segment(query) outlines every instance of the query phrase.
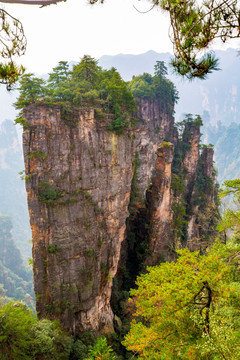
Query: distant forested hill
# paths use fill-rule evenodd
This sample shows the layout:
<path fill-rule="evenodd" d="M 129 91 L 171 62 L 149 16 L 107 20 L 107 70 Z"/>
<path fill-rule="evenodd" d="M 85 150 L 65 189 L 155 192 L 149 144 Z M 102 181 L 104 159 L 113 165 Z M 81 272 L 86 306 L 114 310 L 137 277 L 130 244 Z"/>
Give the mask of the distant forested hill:
<path fill-rule="evenodd" d="M 215 125 L 208 124 L 205 128 L 204 133 L 204 143 L 213 143 L 215 150 L 215 160 L 218 171 L 218 182 L 221 183 L 227 179 L 231 179 L 240 178 L 240 124 L 233 123 L 228 126 L 223 126 L 220 122 Z"/>
<path fill-rule="evenodd" d="M 27 201 L 26 197 L 25 184 L 20 178 L 19 172 L 24 169 L 22 150 L 22 148 L 17 135 L 16 127 L 11 120 L 6 120 L 0 124 L 0 214 L 5 215 L 10 215 L 13 223 L 12 237 L 15 243 L 20 250 L 25 259 L 31 256 L 31 246 L 29 243 L 31 236 L 27 206 Z"/>
<path fill-rule="evenodd" d="M 9 216 L 0 215 L 0 292 L 5 294 L 7 297 L 19 299 L 19 300 L 24 299 L 29 305 L 33 305 L 33 290 L 32 273 L 26 266 L 23 262 L 19 249 L 16 246 L 12 238 L 12 222 Z"/>

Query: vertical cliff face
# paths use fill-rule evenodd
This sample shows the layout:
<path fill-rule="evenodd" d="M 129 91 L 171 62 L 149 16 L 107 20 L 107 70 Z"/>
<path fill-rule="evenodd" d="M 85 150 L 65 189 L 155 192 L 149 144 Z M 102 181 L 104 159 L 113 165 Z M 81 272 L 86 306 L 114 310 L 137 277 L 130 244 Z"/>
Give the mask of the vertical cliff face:
<path fill-rule="evenodd" d="M 145 201 L 147 189 L 152 180 L 152 176 L 155 169 L 157 156 L 157 151 L 158 147 L 162 141 L 171 139 L 174 128 L 174 119 L 172 115 L 173 109 L 173 103 L 171 109 L 167 112 L 163 110 L 163 105 L 161 100 L 155 100 L 137 99 L 138 110 L 137 115 L 138 120 L 136 123 L 134 132 L 135 138 L 135 147 L 139 157 L 140 164 L 137 176 L 138 191 L 141 199 Z"/>
<path fill-rule="evenodd" d="M 191 206 L 192 212 L 188 219 L 187 236 L 187 245 L 190 250 L 203 250 L 211 243 L 211 239 L 217 236 L 216 226 L 219 216 L 217 205 L 217 201 L 215 201 L 216 194 L 215 181 L 215 176 L 213 164 L 214 164 L 213 157 L 214 152 L 212 147 L 205 147 L 199 157 L 196 172 L 196 177 L 189 202 Z"/>
<path fill-rule="evenodd" d="M 196 126 L 192 124 L 187 123 L 185 126 L 182 139 L 182 143 L 187 147 L 188 145 L 182 164 L 182 172 L 186 172 L 186 176 L 185 177 L 184 182 L 187 188 L 189 188 L 188 191 L 192 191 L 193 184 L 196 178 L 197 174 L 196 174 L 199 158 L 199 147 L 201 134 L 200 133 L 200 126 Z"/>
<path fill-rule="evenodd" d="M 213 148 L 205 146 L 201 150 L 200 139 L 200 132 L 201 120 L 197 115 L 195 119 L 191 116 L 188 116 L 185 122 L 182 136 L 176 144 L 173 165 L 172 192 L 173 210 L 174 210 L 173 219 L 173 234 L 175 241 L 177 247 L 187 246 L 192 250 L 204 250 L 210 244 L 211 240 L 216 234 L 215 228 L 218 215 L 218 211 L 215 202 L 215 178 L 213 166 Z"/>
<path fill-rule="evenodd" d="M 110 305 L 112 279 L 116 273 L 120 252 L 121 243 L 124 237 L 130 194 L 134 151 L 132 137 L 127 130 L 124 135 L 118 135 L 107 130 L 107 120 L 96 121 L 93 110 L 79 110 L 75 115 L 75 127 L 70 127 L 61 120 L 59 107 L 50 108 L 46 106 L 30 106 L 23 112 L 29 126 L 25 130 L 23 136 L 24 155 L 27 181 L 26 185 L 33 239 L 34 278 L 37 306 L 40 317 L 60 318 L 62 324 L 74 334 L 87 329 L 98 332 L 111 330 L 113 314 Z"/>

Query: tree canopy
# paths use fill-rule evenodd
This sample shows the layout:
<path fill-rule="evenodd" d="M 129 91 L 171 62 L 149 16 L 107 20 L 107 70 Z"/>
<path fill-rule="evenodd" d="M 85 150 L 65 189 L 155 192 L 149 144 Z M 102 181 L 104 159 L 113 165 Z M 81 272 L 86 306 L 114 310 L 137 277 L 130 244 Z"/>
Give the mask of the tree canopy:
<path fill-rule="evenodd" d="M 240 285 L 235 273 L 232 269 L 236 261 L 234 255 L 239 247 L 229 245 L 227 248 L 218 243 L 208 255 L 201 255 L 197 252 L 191 252 L 186 249 L 179 251 L 180 258 L 175 262 L 164 263 L 159 266 L 148 268 L 148 273 L 138 278 L 137 282 L 138 288 L 130 291 L 137 308 L 135 315 L 136 320 L 132 321 L 131 328 L 124 342 L 127 349 L 138 353 L 140 358 L 156 360 L 162 359 L 236 359 L 240 350 L 238 344 L 240 337 L 239 325 L 240 317 L 238 309 L 240 304 Z"/>
<path fill-rule="evenodd" d="M 50 105 L 60 105 L 62 118 L 68 125 L 74 126 L 74 111 L 79 107 L 87 107 L 92 106 L 95 110 L 95 115 L 100 119 L 107 116 L 111 121 L 109 121 L 109 130 L 113 130 L 121 133 L 123 129 L 129 126 L 136 106 L 133 95 L 127 86 L 127 83 L 122 80 L 119 73 L 113 68 L 109 70 L 104 70 L 97 65 L 97 61 L 88 55 L 85 55 L 78 64 L 76 64 L 70 72 L 67 62 L 63 61 L 59 62 L 58 66 L 54 68 L 47 81 L 37 78 L 32 74 L 24 74 L 20 81 L 20 95 L 15 105 L 16 108 L 22 110 L 25 106 L 35 103 L 44 103 Z"/>

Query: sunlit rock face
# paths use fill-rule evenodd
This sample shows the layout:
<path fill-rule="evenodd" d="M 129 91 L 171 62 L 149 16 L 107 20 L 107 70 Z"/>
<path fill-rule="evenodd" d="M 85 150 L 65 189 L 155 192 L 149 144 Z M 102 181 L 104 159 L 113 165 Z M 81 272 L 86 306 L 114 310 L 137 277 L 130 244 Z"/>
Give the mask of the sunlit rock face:
<path fill-rule="evenodd" d="M 140 160 L 140 164 L 137 178 L 140 197 L 145 200 L 146 196 L 146 191 L 152 181 L 152 177 L 156 164 L 158 146 L 165 140 L 172 140 L 176 130 L 174 127 L 174 119 L 172 115 L 173 111 L 173 105 L 167 112 L 161 100 L 153 100 L 137 99 L 138 108 L 137 117 L 139 120 L 136 122 L 134 131 L 136 151 Z"/>
<path fill-rule="evenodd" d="M 109 303 L 111 294 L 112 279 L 116 273 L 122 241 L 124 237 L 131 185 L 134 150 L 132 137 L 128 130 L 121 136 L 107 130 L 107 119 L 96 120 L 93 110 L 79 110 L 75 115 L 74 126 L 70 126 L 62 121 L 59 107 L 50 108 L 46 106 L 30 106 L 23 112 L 29 126 L 25 128 L 23 136 L 23 146 L 27 180 L 26 185 L 33 240 L 34 280 L 38 312 L 40 317 L 59 318 L 66 329 L 76 334 L 84 330 L 90 330 L 97 333 L 111 331 L 113 316 Z"/>

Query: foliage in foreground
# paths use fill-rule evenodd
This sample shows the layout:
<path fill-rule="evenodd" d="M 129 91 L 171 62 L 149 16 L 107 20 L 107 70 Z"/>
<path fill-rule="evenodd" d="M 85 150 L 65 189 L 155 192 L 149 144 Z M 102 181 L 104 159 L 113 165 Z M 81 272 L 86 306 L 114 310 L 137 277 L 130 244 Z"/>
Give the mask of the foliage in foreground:
<path fill-rule="evenodd" d="M 179 259 L 175 262 L 162 264 L 158 266 L 148 268 L 148 273 L 139 277 L 137 281 L 138 288 L 131 291 L 132 299 L 136 306 L 135 318 L 132 322 L 130 331 L 125 338 L 124 344 L 129 351 L 133 351 L 138 354 L 140 358 L 156 360 L 165 359 L 209 359 L 213 360 L 224 359 L 238 359 L 240 351 L 240 315 L 239 311 L 240 301 L 240 275 L 239 271 L 240 259 L 240 222 L 239 211 L 230 211 L 226 212 L 219 230 L 224 231 L 230 227 L 233 232 L 232 238 L 225 245 L 217 241 L 213 247 L 204 255 L 184 249 L 179 251 Z M 222 192 L 222 196 L 233 195 L 239 210 L 240 200 L 240 179 L 225 182 L 226 189 Z"/>
<path fill-rule="evenodd" d="M 221 248 L 218 244 L 219 249 L 215 248 L 210 254 L 200 256 L 198 252 L 191 252 L 186 249 L 179 251 L 180 258 L 175 262 L 162 264 L 149 269 L 148 274 L 142 276 L 137 280 L 138 289 L 130 291 L 138 308 L 135 314 L 136 320 L 132 322 L 131 329 L 124 342 L 127 349 L 139 353 L 141 358 L 148 359 L 210 359 L 218 359 L 225 358 L 230 359 L 234 350 L 238 355 L 240 348 L 237 344 L 233 350 L 232 345 L 240 339 L 240 316 L 238 310 L 240 303 L 240 284 L 234 280 L 231 268 L 218 254 Z"/>
<path fill-rule="evenodd" d="M 46 319 L 38 320 L 35 314 L 27 306 L 22 303 L 13 301 L 0 306 L 0 356 L 1 360 L 89 360 L 116 360 L 117 358 L 112 349 L 107 343 L 107 339 L 101 335 L 96 341 L 91 333 L 84 333 L 80 338 L 75 340 L 62 329 L 57 321 L 51 321 Z"/>
<path fill-rule="evenodd" d="M 52 322 L 49 320 L 37 320 L 37 318 L 27 306 L 19 302 L 10 302 L 5 305 L 0 307 L 0 356 L 2 360 L 21 360 L 56 359 L 63 360 L 68 359 L 70 351 L 71 339 L 60 327 L 57 321 Z"/>

